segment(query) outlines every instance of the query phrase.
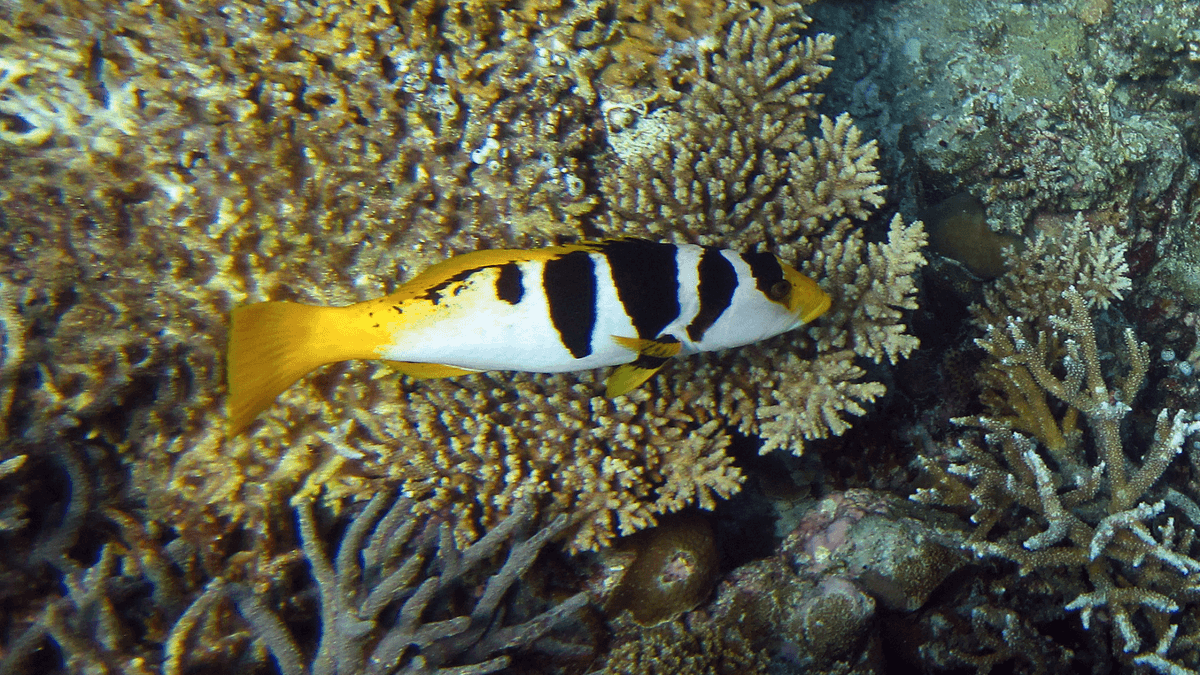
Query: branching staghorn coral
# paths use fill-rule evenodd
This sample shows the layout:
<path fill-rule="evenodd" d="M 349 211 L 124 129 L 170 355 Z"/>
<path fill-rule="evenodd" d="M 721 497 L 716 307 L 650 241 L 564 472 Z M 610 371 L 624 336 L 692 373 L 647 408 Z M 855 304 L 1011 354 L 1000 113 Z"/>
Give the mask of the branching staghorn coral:
<path fill-rule="evenodd" d="M 301 548 L 255 578 L 213 577 L 201 586 L 191 584 L 177 540 L 165 547 L 132 516 L 109 508 L 104 515 L 118 533 L 102 546 L 90 568 L 63 561 L 62 595 L 47 598 L 37 612 L 6 617 L 5 629 L 24 627 L 0 647 L 0 673 L 25 673 L 35 666 L 53 670 L 56 660 L 69 672 L 182 674 L 207 669 L 220 672 L 261 665 L 272 657 L 282 673 L 485 673 L 506 667 L 511 655 L 545 638 L 538 647 L 561 657 L 581 656 L 587 648 L 548 636 L 588 602 L 585 593 L 546 600 L 527 592 L 534 560 L 569 521 L 564 515 L 547 528 L 531 531 L 532 509 L 524 504 L 499 526 L 461 553 L 454 548 L 448 526 L 438 517 L 411 515 L 411 501 L 382 493 L 353 518 L 330 558 L 327 532 L 338 528 L 319 525 L 310 501 L 298 506 Z M 309 645 L 293 630 L 319 624 L 320 644 Z M 291 577 L 297 561 L 305 561 L 311 572 L 302 580 Z M 319 600 L 314 608 L 304 599 L 313 591 Z"/>
<path fill-rule="evenodd" d="M 917 491 L 914 500 L 968 511 L 975 526 L 963 546 L 981 556 L 1012 561 L 1026 575 L 1048 575 L 1056 592 L 1067 596 L 1063 609 L 1079 612 L 1084 629 L 1097 629 L 1103 621 L 1110 623 L 1113 652 L 1127 663 L 1145 663 L 1166 673 L 1200 658 L 1193 637 L 1200 628 L 1187 613 L 1176 613 L 1193 600 L 1196 588 L 1191 576 L 1200 566 L 1192 532 L 1200 512 L 1192 498 L 1162 484 L 1161 477 L 1200 425 L 1189 412 L 1160 410 L 1155 417 L 1152 439 L 1144 450 L 1135 450 L 1121 428 L 1144 381 L 1149 363 L 1148 347 L 1126 328 L 1123 351 L 1129 370 L 1121 377 L 1106 378 L 1094 325 L 1084 294 L 1070 285 L 1056 304 L 1067 311 L 1044 316 L 1041 329 L 1015 315 L 1002 325 L 988 324 L 986 336 L 977 341 L 988 356 L 981 378 L 987 412 L 980 417 L 955 420 L 961 425 L 983 429 L 983 440 L 962 436 L 941 462 L 927 456 L 919 459 L 934 486 Z M 1109 268 L 1116 283 L 1089 298 L 1098 302 L 1125 287 L 1121 257 L 1110 256 Z M 1019 270 L 1009 273 L 1009 284 L 1037 289 Z M 1068 251 L 1086 241 L 1079 235 L 1060 242 Z M 985 317 L 990 308 L 975 308 L 977 317 Z"/>
<path fill-rule="evenodd" d="M 856 225 L 882 203 L 873 143 L 864 142 L 848 117 L 818 117 L 811 86 L 826 73 L 832 38 L 805 36 L 804 4 L 694 3 L 670 11 L 649 5 L 454 2 L 411 5 L 194 3 L 176 9 L 59 0 L 0 11 L 0 124 L 0 210 L 11 227 L 0 230 L 4 277 L 29 289 L 18 310 L 29 332 L 24 361 L 41 365 L 14 398 L 25 430 L 55 421 L 120 448 L 154 517 L 194 536 L 244 528 L 263 540 L 291 497 L 317 493 L 339 506 L 397 484 L 428 510 L 450 509 L 457 546 L 468 546 L 527 497 L 549 496 L 543 517 L 582 510 L 570 536 L 572 550 L 594 549 L 690 504 L 707 507 L 739 490 L 743 477 L 725 453 L 729 427 L 766 438 L 766 446 L 800 453 L 808 440 L 842 432 L 885 388 L 866 378 L 859 358 L 895 361 L 917 345 L 903 330 L 924 237 L 919 226 L 894 223 L 886 242 L 873 241 Z M 246 436 L 223 438 L 221 354 L 228 309 L 241 302 L 271 298 L 337 305 L 380 295 L 415 271 L 452 253 L 487 247 L 522 247 L 575 237 L 641 235 L 772 249 L 826 283 L 838 306 L 808 340 L 793 335 L 763 346 L 675 363 L 639 393 L 612 402 L 599 397 L 595 375 L 482 375 L 437 382 L 408 382 L 381 364 L 334 364 L 295 387 Z M 677 213 L 627 197 L 643 180 L 639 156 L 619 150 L 626 132 L 640 142 L 671 137 L 671 166 L 659 170 Z"/>
<path fill-rule="evenodd" d="M 940 613 L 921 618 L 928 641 L 919 647 L 925 663 L 943 671 L 966 667 L 982 674 L 1013 667 L 1020 672 L 1043 675 L 1071 670 L 1073 650 L 1059 641 L 1041 633 L 1020 613 L 1010 608 L 984 603 L 952 605 L 945 610 L 950 616 Z"/>
<path fill-rule="evenodd" d="M 56 535 L 36 547 L 24 565 L 48 563 L 61 573 L 59 588 L 41 600 L 37 608 L 18 608 L 25 589 L 3 588 L 12 610 L 5 623 L 6 640 L 0 654 L 0 673 L 54 672 L 141 673 L 158 672 L 166 630 L 188 604 L 189 584 L 179 573 L 179 561 L 166 552 L 146 526 L 130 515 L 110 506 L 98 513 L 97 532 L 106 540 L 95 554 L 94 562 L 81 564 L 63 551 L 79 533 L 66 530 L 75 521 L 83 520 L 75 497 Z M 220 640 L 215 638 L 206 648 L 215 649 Z M 86 487 L 77 483 L 71 488 L 78 493 Z M 237 640 L 226 640 L 226 649 Z"/>
<path fill-rule="evenodd" d="M 6 675 L 23 672 L 19 668 L 24 660 L 48 638 L 63 651 L 65 664 L 69 670 L 79 672 L 91 668 L 99 672 L 132 672 L 137 659 L 129 648 L 109 594 L 121 593 L 121 586 L 129 583 L 116 573 L 118 558 L 112 546 L 106 546 L 102 551 L 99 561 L 89 569 L 65 574 L 66 596 L 50 601 L 32 625 L 8 645 L 0 665 L 0 672 Z"/>
<path fill-rule="evenodd" d="M 1007 316 L 1015 316 L 1032 323 L 1040 329 L 1050 327 L 1045 323 L 1049 315 L 1068 313 L 1069 305 L 1064 294 L 1072 286 L 1084 299 L 1088 307 L 1106 309 L 1113 300 L 1120 300 L 1131 285 L 1126 257 L 1129 246 L 1103 212 L 1085 214 L 1081 212 L 1066 216 L 1044 216 L 1038 219 L 1036 234 L 1022 249 L 1007 252 L 1004 257 L 1008 271 L 985 289 L 983 304 L 973 309 L 976 325 L 982 328 L 990 324 L 1002 324 Z"/>
<path fill-rule="evenodd" d="M 1064 347 L 1056 338 L 1049 316 L 1064 316 L 1072 312 L 1067 292 L 1071 287 L 1083 298 L 1087 307 L 1104 309 L 1130 287 L 1126 259 L 1127 243 L 1119 238 L 1113 225 L 1105 223 L 1097 227 L 1081 213 L 1052 221 L 1047 218 L 1038 233 L 1021 251 L 1008 251 L 1005 256 L 1008 272 L 985 289 L 982 303 L 971 308 L 975 325 L 986 331 L 988 358 L 983 361 L 976 376 L 983 387 L 982 401 L 989 409 L 990 415 L 1039 440 L 1054 452 L 1060 451 L 1066 444 L 1065 435 L 1075 434 L 1077 409 L 1069 406 L 1061 420 L 1056 419 L 1028 369 L 1007 368 L 1003 361 L 1015 351 L 1007 325 L 1012 319 L 1030 328 L 1039 341 L 1050 341 L 1041 348 L 1048 354 L 1061 355 Z"/>
<path fill-rule="evenodd" d="M 586 593 L 581 592 L 518 624 L 502 609 L 507 595 L 549 541 L 562 532 L 569 520 L 565 514 L 529 537 L 521 533 L 532 522 L 532 509 L 526 501 L 493 530 L 460 552 L 455 548 L 449 526 L 435 518 L 413 517 L 411 501 L 379 493 L 355 519 L 330 559 L 318 534 L 311 501 L 297 506 L 303 551 L 318 589 L 321 634 L 315 653 L 300 644 L 279 615 L 249 585 L 215 580 L 184 614 L 168 641 L 167 674 L 182 672 L 190 633 L 201 615 L 225 598 L 231 600 L 257 639 L 263 643 L 284 675 L 351 673 L 495 673 L 509 665 L 511 658 L 501 651 L 530 646 L 589 602 Z M 506 561 L 472 594 L 473 607 L 462 615 L 452 596 L 487 568 L 489 559 L 507 549 Z"/>

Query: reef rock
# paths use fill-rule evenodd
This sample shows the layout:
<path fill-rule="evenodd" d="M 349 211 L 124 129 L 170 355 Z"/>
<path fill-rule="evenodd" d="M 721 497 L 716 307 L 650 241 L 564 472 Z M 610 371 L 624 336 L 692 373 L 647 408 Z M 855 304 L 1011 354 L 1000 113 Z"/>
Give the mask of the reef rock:
<path fill-rule="evenodd" d="M 829 494 L 806 512 L 795 529 L 785 539 L 774 556 L 739 567 L 722 582 L 712 610 L 715 618 L 738 622 L 754 647 L 768 650 L 774 672 L 877 672 L 882 647 L 874 618 L 881 613 L 908 613 L 921 607 L 941 582 L 963 563 L 963 558 L 941 540 L 944 536 L 922 519 L 923 513 L 892 497 L 866 489 Z"/>

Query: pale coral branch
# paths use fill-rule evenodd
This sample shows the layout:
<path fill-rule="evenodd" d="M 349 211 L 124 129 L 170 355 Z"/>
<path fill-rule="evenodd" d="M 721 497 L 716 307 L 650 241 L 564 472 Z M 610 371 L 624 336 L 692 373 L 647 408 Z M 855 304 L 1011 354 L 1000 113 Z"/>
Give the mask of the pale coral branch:
<path fill-rule="evenodd" d="M 189 644 L 193 631 L 211 610 L 227 593 L 227 582 L 219 577 L 209 581 L 200 594 L 176 621 L 164 643 L 165 660 L 163 667 L 163 675 L 181 675 L 184 671 L 183 661 L 190 648 Z"/>
<path fill-rule="evenodd" d="M 1127 463 L 1120 438 L 1119 422 L 1130 409 L 1121 399 L 1130 398 L 1136 391 L 1110 391 L 1103 378 L 1094 329 L 1082 296 L 1072 286 L 1063 294 L 1071 309 L 1070 317 L 1051 316 L 1051 325 L 1071 336 L 1066 342 L 1067 356 L 1062 360 L 1067 373 L 1062 379 L 1052 373 L 1047 364 L 1047 347 L 1044 340 L 1039 340 L 1037 347 L 1030 347 L 1017 322 L 1009 322 L 1016 353 L 1004 359 L 1003 364 L 1026 367 L 1039 386 L 1047 392 L 1083 413 L 1095 435 L 1099 452 L 1108 467 L 1108 477 L 1114 493 L 1109 512 L 1122 511 L 1130 507 L 1139 494 L 1127 478 Z M 1133 366 L 1124 381 L 1139 386 L 1148 364 L 1145 348 L 1133 341 L 1138 347 L 1130 356 Z M 1140 478 L 1144 482 L 1149 475 L 1143 473 Z"/>
<path fill-rule="evenodd" d="M 8 438 L 7 419 L 16 389 L 16 375 L 23 360 L 26 329 L 17 308 L 16 289 L 12 283 L 0 279 L 0 438 Z"/>
<path fill-rule="evenodd" d="M 1091 560 L 1096 560 L 1116 534 L 1118 528 L 1130 529 L 1134 524 L 1154 517 L 1162 512 L 1165 505 L 1162 500 L 1154 504 L 1142 503 L 1133 508 L 1106 516 L 1096 527 L 1092 539 L 1089 545 L 1089 555 Z"/>
<path fill-rule="evenodd" d="M 1035 476 L 1038 494 L 1043 504 L 1043 514 L 1048 522 L 1048 529 L 1024 541 L 1025 548 L 1036 551 L 1055 544 L 1067 536 L 1070 528 L 1070 517 L 1061 504 L 1050 472 L 1045 463 L 1032 447 L 1022 454 L 1023 459 Z"/>

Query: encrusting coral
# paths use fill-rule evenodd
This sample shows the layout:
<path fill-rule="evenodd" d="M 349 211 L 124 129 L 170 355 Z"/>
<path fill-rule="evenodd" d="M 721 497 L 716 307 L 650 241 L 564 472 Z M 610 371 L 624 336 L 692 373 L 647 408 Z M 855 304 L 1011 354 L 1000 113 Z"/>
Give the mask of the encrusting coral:
<path fill-rule="evenodd" d="M 772 556 L 742 565 L 721 580 L 716 599 L 708 609 L 717 625 L 735 624 L 753 649 L 765 649 L 772 658 L 773 672 L 877 672 L 882 635 L 878 628 L 882 614 L 906 614 L 920 607 L 962 562 L 962 556 L 946 546 L 954 540 L 929 526 L 925 510 L 883 493 L 863 489 L 834 493 L 809 507 Z"/>
<path fill-rule="evenodd" d="M 766 446 L 800 453 L 811 439 L 842 433 L 886 388 L 868 378 L 858 359 L 895 362 L 916 347 L 902 316 L 915 306 L 914 275 L 921 264 L 922 228 L 893 221 L 886 242 L 865 237 L 860 223 L 882 204 L 874 143 L 864 143 L 848 117 L 817 117 L 812 86 L 826 74 L 832 37 L 806 37 L 805 3 L 691 3 L 675 12 L 600 1 L 574 5 L 484 2 L 281 4 L 234 2 L 128 6 L 61 0 L 0 8 L 0 205 L 3 282 L 25 290 L 9 297 L 26 336 L 9 421 L 9 434 L 59 434 L 65 427 L 119 449 L 154 517 L 186 533 L 241 527 L 262 538 L 286 500 L 319 492 L 334 505 L 398 484 L 424 511 L 451 510 L 457 546 L 467 547 L 526 498 L 543 499 L 543 518 L 578 511 L 569 547 L 595 549 L 692 503 L 706 508 L 739 489 L 743 476 L 724 452 L 730 427 L 765 438 Z M 835 308 L 810 336 L 790 334 L 762 346 L 676 363 L 639 392 L 610 401 L 598 396 L 595 375 L 481 375 L 437 382 L 409 382 L 376 362 L 332 365 L 290 390 L 248 435 L 223 438 L 221 355 L 228 310 L 237 303 L 270 298 L 337 305 L 380 295 L 416 271 L 451 254 L 486 247 L 521 247 L 586 237 L 626 235 L 770 248 L 817 279 L 834 297 Z"/>
<path fill-rule="evenodd" d="M 699 612 L 693 612 L 683 618 L 650 627 L 642 627 L 626 618 L 615 621 L 617 629 L 616 646 L 609 652 L 602 669 L 595 671 L 595 675 L 765 675 L 768 671 L 768 660 L 764 651 L 752 647 L 741 633 L 736 623 L 715 621 Z"/>
<path fill-rule="evenodd" d="M 1200 569 L 1192 528 L 1200 522 L 1200 509 L 1192 498 L 1161 481 L 1200 423 L 1188 411 L 1137 412 L 1154 436 L 1143 445 L 1120 427 L 1134 407 L 1150 365 L 1148 349 L 1127 327 L 1121 336 L 1125 374 L 1111 377 L 1089 306 L 1102 307 L 1128 287 L 1123 244 L 1117 244 L 1111 226 L 1090 230 L 1079 215 L 1054 240 L 1039 235 L 1024 252 L 1010 254 L 1009 271 L 972 311 L 987 333 L 977 341 L 987 355 L 978 377 L 984 389 L 984 415 L 956 420 L 962 426 L 982 429 L 982 438 L 966 433 L 940 457 L 925 455 L 919 459 L 933 485 L 914 494 L 915 500 L 968 511 L 974 524 L 963 546 L 983 558 L 997 558 L 1017 564 L 1023 578 L 1052 577 L 1043 590 L 1063 599 L 1059 611 L 1078 612 L 1085 631 L 1108 629 L 1114 656 L 1129 664 L 1143 664 L 1161 672 L 1187 672 L 1200 658 L 1196 645 L 1200 629 L 1188 608 L 1194 596 L 1193 574 Z M 1200 471 L 1193 451 L 1191 472 Z"/>

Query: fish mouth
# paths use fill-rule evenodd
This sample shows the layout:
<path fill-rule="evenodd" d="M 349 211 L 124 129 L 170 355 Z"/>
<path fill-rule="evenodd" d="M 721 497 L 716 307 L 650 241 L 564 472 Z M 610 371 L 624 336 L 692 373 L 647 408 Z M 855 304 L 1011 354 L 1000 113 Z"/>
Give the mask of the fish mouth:
<path fill-rule="evenodd" d="M 824 293 L 821 301 L 816 305 L 809 308 L 807 312 L 800 313 L 800 323 L 801 325 L 810 323 L 817 318 L 824 314 L 831 307 L 831 297 Z M 803 311 L 803 307 L 798 307 L 797 310 Z"/>

